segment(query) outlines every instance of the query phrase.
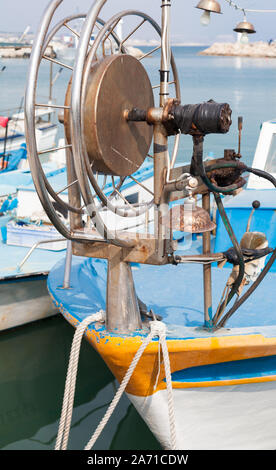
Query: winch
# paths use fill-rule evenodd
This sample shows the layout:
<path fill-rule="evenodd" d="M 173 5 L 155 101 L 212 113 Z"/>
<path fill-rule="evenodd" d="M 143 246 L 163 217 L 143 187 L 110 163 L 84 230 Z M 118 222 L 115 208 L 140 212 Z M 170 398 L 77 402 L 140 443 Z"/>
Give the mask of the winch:
<path fill-rule="evenodd" d="M 33 179 L 41 202 L 50 220 L 65 238 L 71 241 L 74 255 L 108 259 L 106 306 L 106 326 L 109 331 L 130 332 L 141 327 L 141 316 L 132 276 L 131 263 L 142 263 L 158 265 L 194 262 L 203 264 L 204 292 L 204 326 L 211 330 L 224 325 L 229 313 L 223 317 L 225 308 L 235 294 L 240 295 L 242 286 L 251 278 L 258 284 L 258 269 L 253 268 L 255 261 L 272 252 L 263 239 L 257 244 L 248 234 L 238 243 L 225 212 L 220 194 L 233 195 L 246 184 L 242 174 L 249 171 L 275 182 L 272 176 L 262 171 L 253 169 L 241 162 L 240 141 L 242 118 L 238 120 L 239 146 L 237 153 L 231 149 L 225 150 L 223 158 L 203 161 L 204 136 L 211 134 L 226 134 L 231 126 L 231 108 L 227 102 L 219 103 L 212 100 L 195 104 L 181 104 L 179 77 L 169 39 L 171 0 L 162 0 L 162 27 L 144 12 L 125 9 L 104 22 L 99 16 L 107 0 L 97 0 L 87 14 L 77 14 L 65 18 L 49 29 L 55 12 L 63 0 L 53 0 L 46 10 L 33 46 L 25 102 L 26 131 L 28 152 Z M 64 200 L 50 185 L 44 173 L 37 148 L 34 119 L 36 109 L 44 106 L 55 107 L 63 113 L 64 132 L 68 181 L 68 201 Z M 37 101 L 37 86 L 41 64 L 46 60 L 62 65 L 71 71 L 71 76 L 64 94 L 64 101 L 59 104 L 44 104 Z M 45 54 L 48 46 L 60 29 L 66 27 L 74 32 L 71 23 L 80 18 L 85 19 L 78 37 L 78 48 L 73 67 L 62 63 Z M 146 189 L 151 196 L 147 203 L 129 202 L 121 192 L 127 177 L 135 181 L 134 175 L 149 154 L 153 159 L 154 179 L 153 191 Z M 234 263 L 234 274 L 227 285 L 228 291 L 218 307 L 215 316 L 212 316 L 211 274 L 212 264 L 227 261 Z M 109 211 L 118 217 L 136 219 L 154 207 L 154 233 L 115 230 L 104 216 L 105 211 Z M 126 44 L 127 39 L 146 23 L 159 37 L 160 46 L 138 58 L 129 54 Z M 212 193 L 233 246 L 232 250 L 222 253 L 211 253 L 211 233 L 216 227 L 210 216 Z M 176 245 L 172 235 L 176 228 L 183 231 L 202 234 L 202 255 L 175 255 Z M 175 165 L 181 134 L 190 135 L 193 140 L 193 152 L 190 165 Z M 142 60 L 156 51 L 161 51 L 158 86 L 152 83 Z M 133 27 L 124 40 L 118 37 L 116 27 L 122 19 Z M 69 213 L 69 227 L 58 215 L 55 208 L 57 203 Z M 276 256 L 275 252 L 262 272 L 263 277 Z M 197 206 L 194 197 L 202 195 L 202 207 Z M 183 199 L 183 205 L 171 207 L 171 202 Z M 170 156 L 168 143 L 169 138 L 174 139 Z M 113 190 L 107 194 L 104 189 L 109 182 Z M 116 204 L 116 197 L 122 201 L 121 205 Z M 99 183 L 99 175 L 103 176 L 103 183 Z"/>

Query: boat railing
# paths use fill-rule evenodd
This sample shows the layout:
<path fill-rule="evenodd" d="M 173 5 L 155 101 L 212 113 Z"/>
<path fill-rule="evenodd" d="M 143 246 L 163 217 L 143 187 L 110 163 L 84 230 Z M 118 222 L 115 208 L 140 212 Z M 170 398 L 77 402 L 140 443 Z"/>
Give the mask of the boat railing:
<path fill-rule="evenodd" d="M 66 240 L 63 236 L 62 238 L 50 239 L 45 240 L 41 240 L 35 243 L 30 249 L 26 255 L 18 266 L 18 270 L 21 270 L 26 261 L 27 261 L 35 249 L 40 246 L 40 245 L 49 243 L 65 241 Z"/>

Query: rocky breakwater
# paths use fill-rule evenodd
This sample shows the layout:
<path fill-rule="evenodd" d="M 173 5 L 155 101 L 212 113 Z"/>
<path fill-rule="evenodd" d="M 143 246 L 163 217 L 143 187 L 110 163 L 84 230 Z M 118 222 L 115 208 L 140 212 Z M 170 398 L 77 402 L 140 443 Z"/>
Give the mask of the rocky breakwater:
<path fill-rule="evenodd" d="M 14 46 L 6 45 L 2 43 L 2 45 L 0 45 L 0 58 L 4 59 L 13 58 L 11 59 L 18 58 L 29 58 L 31 54 L 31 52 L 32 46 L 30 45 L 23 46 L 23 47 L 18 45 Z M 47 48 L 46 53 L 46 55 L 50 55 L 53 57 L 54 55 L 51 49 L 52 48 Z"/>
<path fill-rule="evenodd" d="M 276 58 L 276 42 L 269 43 L 259 41 L 261 42 L 253 42 L 246 44 L 242 44 L 238 42 L 234 43 L 215 43 L 208 48 L 200 52 L 199 55 L 205 55 L 228 56 L 255 57 L 256 58 Z"/>

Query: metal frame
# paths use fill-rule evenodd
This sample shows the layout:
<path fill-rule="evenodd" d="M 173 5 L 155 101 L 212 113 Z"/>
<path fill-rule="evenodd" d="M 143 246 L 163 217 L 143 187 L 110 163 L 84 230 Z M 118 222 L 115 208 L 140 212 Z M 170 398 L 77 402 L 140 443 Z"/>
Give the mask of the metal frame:
<path fill-rule="evenodd" d="M 88 43 L 93 27 L 93 21 L 95 21 L 95 16 L 99 11 L 94 4 L 87 16 L 86 23 L 83 28 L 79 45 L 77 61 L 75 65 L 73 76 L 71 97 L 72 133 L 72 139 L 74 159 L 82 196 L 87 207 L 97 214 L 97 208 L 94 203 L 94 197 L 91 191 L 89 181 L 91 183 L 97 195 L 108 209 L 120 216 L 127 217 L 135 217 L 144 213 L 153 205 L 153 199 L 147 206 L 142 209 L 133 207 L 131 211 L 120 210 L 117 206 L 113 206 L 109 199 L 105 197 L 93 174 L 83 140 L 83 119 L 82 110 L 84 107 L 84 100 L 90 68 L 98 47 L 106 34 L 121 18 L 132 15 L 143 17 L 143 20 L 132 32 L 136 30 L 147 20 L 160 36 L 162 31 L 155 21 L 146 14 L 133 10 L 124 11 L 113 16 L 105 25 L 95 40 L 93 46 L 86 58 L 86 52 L 88 48 Z M 95 217 L 97 228 L 101 233 L 105 233 L 108 240 L 111 243 L 124 245 L 124 241 L 102 224 L 99 217 Z M 173 70 L 176 98 L 180 100 L 180 89 L 177 71 L 174 60 L 172 55 L 171 62 L 172 70 Z M 172 163 L 174 164 L 178 148 L 179 140 L 178 135 L 175 140 Z M 124 53 L 123 42 L 122 41 L 119 46 Z M 102 8 L 105 1 L 95 3 L 100 3 Z"/>
<path fill-rule="evenodd" d="M 29 258 L 35 249 L 39 247 L 41 244 L 45 244 L 57 242 L 63 241 L 67 240 L 64 238 L 55 238 L 57 239 L 46 240 L 42 240 L 38 242 L 35 243 L 30 249 L 21 262 L 18 266 L 18 270 L 21 270 L 22 267 Z"/>
<path fill-rule="evenodd" d="M 171 159 L 168 150 L 168 134 L 161 119 L 157 118 L 153 119 L 154 164 L 154 189 L 153 200 L 143 208 L 129 205 L 127 211 L 114 206 L 110 199 L 105 196 L 93 172 L 86 149 L 84 135 L 84 118 L 83 111 L 89 74 L 99 46 L 112 38 L 118 45 L 120 52 L 127 53 L 124 44 L 129 37 L 147 21 L 161 37 L 161 46 L 153 49 L 151 53 L 161 48 L 160 84 L 153 87 L 159 89 L 159 107 L 155 110 L 162 113 L 169 96 L 169 85 L 174 84 L 176 99 L 180 101 L 180 86 L 176 67 L 170 45 L 170 16 L 171 0 L 161 0 L 162 16 L 162 24 L 161 29 L 154 20 L 144 13 L 133 10 L 126 10 L 115 15 L 105 23 L 97 17 L 108 0 L 95 0 L 87 14 L 68 17 L 60 22 L 47 34 L 50 23 L 56 9 L 63 0 L 53 0 L 46 10 L 33 47 L 26 98 L 27 143 L 31 156 L 31 168 L 36 188 L 43 206 L 52 222 L 64 237 L 77 243 L 68 242 L 64 276 L 64 289 L 70 286 L 70 273 L 72 254 L 82 254 L 108 259 L 107 299 L 107 328 L 112 331 L 116 328 L 119 332 L 127 332 L 141 327 L 139 309 L 129 262 L 133 261 L 160 265 L 168 262 L 173 249 L 169 228 L 161 222 L 168 211 L 168 204 L 171 199 L 171 189 L 179 183 L 179 176 L 174 170 L 180 135 L 175 136 L 174 147 Z M 65 26 L 72 30 L 67 24 L 72 19 L 86 16 L 80 35 L 74 67 L 69 67 L 72 71 L 71 98 L 70 106 L 54 105 L 70 113 L 70 127 L 71 141 L 65 144 L 68 175 L 68 184 L 69 204 L 66 204 L 70 214 L 70 231 L 61 223 L 55 212 L 49 196 L 60 202 L 58 194 L 54 192 L 43 173 L 34 140 L 34 106 L 42 106 L 35 103 L 35 93 L 38 70 L 41 59 L 44 58 L 63 66 L 67 65 L 45 56 L 45 49 L 60 27 Z M 121 216 L 133 217 L 146 213 L 151 205 L 155 204 L 155 227 L 154 236 L 138 241 L 135 234 L 118 235 L 107 227 L 102 218 L 94 197 L 99 197 L 101 205 Z M 120 19 L 128 16 L 142 17 L 142 21 L 131 32 L 127 37 L 120 41 L 114 30 Z M 206 325 L 210 323 L 211 285 L 210 264 L 205 264 L 204 269 L 205 321 Z M 93 216 L 93 222 L 98 230 L 87 233 L 81 228 L 82 200 Z M 203 254 L 210 254 L 210 233 L 203 236 Z M 92 46 L 90 40 L 92 32 L 97 22 L 102 26 Z M 114 186 L 113 194 L 121 194 L 119 190 L 123 182 L 121 177 L 119 184 Z M 204 206 L 209 210 L 209 194 L 203 197 Z M 170 81 L 170 69 L 174 79 Z M 170 179 L 177 174 L 177 180 Z M 144 54 L 141 60 L 148 55 Z M 91 184 L 94 190 L 92 195 Z"/>
<path fill-rule="evenodd" d="M 38 71 L 40 60 L 44 58 L 63 66 L 67 65 L 45 55 L 48 45 L 53 37 L 61 27 L 68 26 L 68 22 L 78 18 L 85 18 L 84 14 L 69 16 L 62 20 L 48 33 L 49 26 L 55 11 L 63 0 L 54 0 L 48 5 L 35 40 L 31 59 L 28 84 L 26 94 L 25 116 L 26 120 L 26 137 L 30 155 L 30 164 L 33 175 L 35 186 L 44 209 L 52 222 L 65 237 L 72 240 L 87 242 L 89 236 L 82 237 L 81 233 L 70 230 L 62 223 L 56 215 L 50 197 L 55 200 L 70 212 L 75 213 L 77 219 L 83 212 L 82 205 L 74 206 L 63 201 L 50 185 L 43 173 L 34 137 L 34 127 L 33 116 L 35 107 L 48 107 L 48 105 L 35 102 L 35 93 Z M 99 214 L 92 195 L 90 191 L 90 187 L 87 179 L 82 183 L 84 171 L 76 157 L 76 149 L 74 149 L 74 162 L 70 153 L 72 171 L 77 165 L 77 178 L 81 187 L 81 191 L 85 204 L 94 213 L 94 221 L 100 233 L 112 243 L 121 246 L 131 246 L 133 243 L 122 240 L 104 224 Z M 77 59 L 73 74 L 77 77 L 82 53 L 85 59 L 87 49 L 90 44 L 90 34 L 97 21 L 102 27 L 106 24 L 94 13 L 100 11 L 106 1 L 96 1 L 87 15 L 81 35 L 77 34 L 80 39 Z M 160 35 L 162 33 L 159 27 L 149 16 L 130 10 L 114 16 L 100 32 L 98 41 L 96 40 L 97 46 L 103 38 L 104 43 L 111 34 L 122 51 L 126 52 L 123 45 L 124 41 L 119 41 L 114 31 L 117 22 L 124 16 L 135 14 L 142 17 L 143 21 L 138 25 L 137 29 L 147 20 Z M 135 217 L 142 212 L 146 212 L 153 203 L 149 203 L 148 208 L 144 205 L 139 208 L 133 207 L 132 211 L 121 210 L 112 204 L 110 199 L 105 197 L 90 167 L 86 162 L 86 167 L 89 178 L 102 204 L 120 216 Z M 172 57 L 172 67 L 174 75 L 174 81 L 176 92 L 176 97 L 180 99 L 180 90 L 176 67 Z M 174 147 L 172 165 L 175 160 L 178 146 L 178 138 L 176 138 Z M 96 48 L 94 47 L 89 55 L 88 61 L 89 65 L 96 53 Z M 54 108 L 68 110 L 70 106 L 60 105 L 50 105 Z M 71 187 L 75 180 L 68 177 L 68 188 L 70 193 Z M 115 188 L 114 195 L 119 189 L 122 182 Z M 64 148 L 72 148 L 69 142 Z M 73 133 L 77 127 L 73 125 Z M 54 151 L 60 148 L 48 149 Z M 86 49 L 82 46 L 85 41 Z M 73 138 L 73 145 L 77 140 Z M 72 95 L 72 103 L 75 100 Z M 74 112 L 72 107 L 72 117 Z M 89 238 L 93 242 L 93 237 Z M 76 227 L 75 223 L 71 224 Z"/>

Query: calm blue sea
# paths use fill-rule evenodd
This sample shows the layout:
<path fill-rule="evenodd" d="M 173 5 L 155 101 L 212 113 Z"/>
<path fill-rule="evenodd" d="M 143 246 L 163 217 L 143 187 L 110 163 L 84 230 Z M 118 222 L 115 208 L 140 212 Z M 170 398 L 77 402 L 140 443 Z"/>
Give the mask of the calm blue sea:
<path fill-rule="evenodd" d="M 207 136 L 205 140 L 205 155 L 212 151 L 216 156 L 223 155 L 224 148 L 237 148 L 237 120 L 240 115 L 244 118 L 242 146 L 243 159 L 247 163 L 251 163 L 253 158 L 261 123 L 276 117 L 276 59 L 258 59 L 231 57 L 210 57 L 197 55 L 203 49 L 199 47 L 174 47 L 173 51 L 176 61 L 181 84 L 182 104 L 202 102 L 212 98 L 218 102 L 228 102 L 233 110 L 232 117 L 233 123 L 230 132 L 226 135 L 215 135 Z M 0 65 L 6 65 L 6 70 L 0 74 L 0 111 L 10 108 L 19 106 L 23 96 L 28 66 L 28 60 L 4 60 L 0 58 Z M 63 103 L 65 87 L 70 77 L 70 71 L 64 69 L 54 88 L 54 97 L 57 103 Z M 143 62 L 154 85 L 159 83 L 159 57 L 154 55 Z M 39 99 L 47 99 L 48 91 L 49 66 L 47 62 L 41 69 L 39 77 Z M 192 149 L 191 136 L 182 136 L 179 155 L 179 161 L 186 161 L 190 159 Z M 148 51 L 147 47 L 141 49 Z"/>
<path fill-rule="evenodd" d="M 0 339 L 0 449 L 52 449 L 55 442 L 63 392 L 66 371 L 73 330 L 60 316 L 1 333 Z M 240 115 L 244 118 L 242 145 L 243 160 L 247 163 L 252 163 L 261 123 L 276 117 L 276 60 L 223 57 L 206 57 L 197 55 L 201 48 L 189 47 L 175 47 L 174 52 L 181 81 L 182 104 L 197 103 L 211 98 L 219 102 L 228 102 L 233 110 L 233 123 L 231 131 L 227 135 L 206 137 L 205 156 L 212 152 L 217 156 L 223 156 L 223 148 L 237 148 L 237 120 Z M 80 449 L 84 447 L 113 397 L 117 386 L 116 382 L 104 363 L 86 342 L 82 347 L 71 438 L 68 447 L 72 449 Z M 125 396 L 96 444 L 95 449 L 158 449 L 159 445 Z M 4 60 L 0 58 L 0 66 L 5 65 L 6 69 L 0 76 L 0 114 L 9 115 L 8 109 L 18 107 L 23 96 L 29 60 Z M 56 83 L 54 94 L 57 103 L 63 103 L 65 86 L 70 77 L 69 70 L 64 70 Z M 46 63 L 41 69 L 39 95 L 47 103 L 49 67 Z M 158 84 L 159 62 L 154 56 L 143 61 L 154 84 Z M 191 136 L 182 136 L 178 161 L 188 161 L 191 156 Z"/>

